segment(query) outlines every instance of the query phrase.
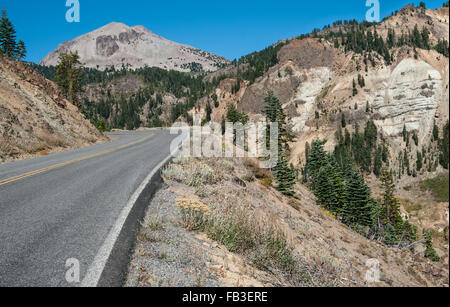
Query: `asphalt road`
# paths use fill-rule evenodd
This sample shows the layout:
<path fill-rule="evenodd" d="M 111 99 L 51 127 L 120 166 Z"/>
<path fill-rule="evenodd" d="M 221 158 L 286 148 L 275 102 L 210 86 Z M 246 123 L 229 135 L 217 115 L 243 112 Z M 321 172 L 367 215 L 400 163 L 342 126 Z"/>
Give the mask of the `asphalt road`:
<path fill-rule="evenodd" d="M 80 264 L 80 279 L 83 279 L 130 198 L 154 168 L 170 155 L 170 143 L 176 136 L 170 135 L 169 131 L 156 131 L 132 132 L 109 135 L 114 141 L 77 150 L 11 163 L 0 165 L 0 286 L 12 287 L 17 286 L 62 287 L 80 285 L 66 282 L 66 273 L 70 269 L 73 274 L 76 266 L 65 267 L 67 259 L 77 259 Z"/>

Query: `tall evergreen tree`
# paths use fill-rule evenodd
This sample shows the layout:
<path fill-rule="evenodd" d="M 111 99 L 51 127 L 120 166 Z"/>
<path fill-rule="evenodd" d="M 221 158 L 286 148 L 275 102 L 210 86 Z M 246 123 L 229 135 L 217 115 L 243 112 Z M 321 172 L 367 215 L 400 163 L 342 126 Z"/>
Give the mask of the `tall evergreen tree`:
<path fill-rule="evenodd" d="M 330 210 L 332 206 L 332 203 L 338 203 L 333 192 L 333 187 L 330 176 L 329 177 L 331 168 L 328 163 L 325 167 L 321 167 L 317 174 L 315 174 L 314 179 L 314 193 L 317 198 L 317 204 L 326 208 Z"/>
<path fill-rule="evenodd" d="M 2 15 L 0 21 L 0 49 L 3 54 L 8 57 L 12 58 L 16 56 L 17 47 L 16 40 L 16 32 L 14 27 L 7 15 L 6 10 L 2 10 Z"/>
<path fill-rule="evenodd" d="M 421 171 L 423 167 L 423 160 L 422 153 L 419 151 L 417 151 L 417 156 L 416 167 L 417 171 Z"/>
<path fill-rule="evenodd" d="M 75 103 L 79 105 L 78 95 L 82 90 L 82 82 L 83 74 L 82 65 L 79 56 L 77 52 L 72 52 L 68 54 L 62 53 L 59 56 L 59 62 L 56 69 L 56 81 L 63 93 L 64 93 L 71 103 Z"/>
<path fill-rule="evenodd" d="M 353 88 L 352 95 L 355 96 L 359 93 L 358 92 L 356 85 L 356 82 L 353 78 L 353 85 L 352 83 Z"/>
<path fill-rule="evenodd" d="M 279 152 L 289 151 L 288 142 L 292 140 L 292 136 L 288 130 L 286 121 L 287 117 L 285 114 L 280 101 L 274 94 L 272 91 L 268 91 L 267 95 L 264 100 L 265 102 L 265 106 L 263 112 L 266 116 L 268 124 L 273 123 L 278 123 L 278 142 Z M 270 129 L 269 125 L 267 129 Z"/>
<path fill-rule="evenodd" d="M 345 204 L 346 198 L 346 188 L 344 180 L 344 175 L 340 167 L 334 157 L 330 155 L 329 160 L 329 164 L 324 168 L 326 173 L 327 172 L 331 182 L 332 188 L 327 206 L 329 210 L 339 215 L 340 215 L 341 211 Z"/>
<path fill-rule="evenodd" d="M 426 249 L 424 255 L 427 259 L 428 258 L 434 262 L 439 262 L 440 260 L 440 258 L 437 253 L 433 246 L 432 232 L 425 230 L 424 229 L 423 234 L 425 241 L 425 245 Z"/>
<path fill-rule="evenodd" d="M 443 138 L 440 143 L 440 152 L 439 161 L 443 168 L 448 169 L 449 169 L 449 122 L 448 120 L 446 124 L 444 127 L 443 134 Z"/>
<path fill-rule="evenodd" d="M 342 218 L 344 222 L 348 225 L 352 225 L 371 226 L 373 221 L 372 220 L 372 210 L 371 195 L 370 188 L 365 184 L 364 179 L 358 171 L 354 170 L 350 178 L 347 183 L 346 199 L 346 203 L 342 209 Z"/>
<path fill-rule="evenodd" d="M 274 177 L 276 178 L 277 185 L 277 189 L 283 194 L 290 197 L 294 197 L 295 193 L 293 190 L 293 186 L 297 183 L 297 174 L 295 170 L 292 165 L 290 166 L 288 165 L 288 161 L 285 153 L 283 153 L 279 156 L 277 164 L 273 170 Z"/>
<path fill-rule="evenodd" d="M 341 126 L 342 128 L 346 128 L 347 124 L 346 120 L 345 115 L 346 114 L 342 113 L 341 118 Z"/>
<path fill-rule="evenodd" d="M 269 91 L 265 99 L 266 104 L 263 112 L 266 115 L 266 119 L 268 123 L 268 133 L 266 134 L 269 139 L 270 135 L 270 123 L 278 123 L 278 160 L 277 164 L 273 170 L 274 176 L 277 182 L 277 189 L 284 194 L 288 196 L 294 196 L 295 194 L 292 189 L 297 180 L 297 173 L 293 167 L 288 165 L 288 160 L 290 156 L 290 152 L 288 143 L 291 139 L 291 136 L 288 130 L 286 120 L 286 116 L 282 108 L 282 106 L 278 98 L 274 95 L 272 91 Z"/>
<path fill-rule="evenodd" d="M 381 180 L 384 191 L 383 198 L 383 209 L 384 211 L 383 216 L 385 220 L 384 223 L 393 225 L 393 226 L 398 233 L 401 233 L 403 229 L 403 220 L 401 216 L 400 209 L 400 205 L 398 199 L 394 196 L 395 190 L 395 186 L 392 173 L 385 168 L 382 171 Z"/>
<path fill-rule="evenodd" d="M 211 120 L 212 109 L 210 103 L 208 102 L 206 106 L 206 122 L 210 122 Z"/>
<path fill-rule="evenodd" d="M 325 166 L 327 163 L 326 154 L 323 148 L 324 144 L 324 141 L 316 140 L 312 142 L 310 153 L 307 159 L 307 164 L 305 168 L 305 175 L 311 177 L 313 183 L 312 183 L 314 186 L 314 178 L 318 173 L 321 167 Z"/>
<path fill-rule="evenodd" d="M 16 59 L 21 60 L 25 58 L 27 53 L 26 47 L 24 42 L 21 40 L 19 40 L 17 46 L 15 56 Z"/>
<path fill-rule="evenodd" d="M 436 121 L 434 121 L 433 128 L 433 137 L 434 141 L 438 141 L 439 139 L 439 129 L 436 123 Z"/>
<path fill-rule="evenodd" d="M 383 150 L 382 146 L 379 146 L 375 154 L 374 165 L 373 172 L 378 178 L 381 174 L 382 162 L 382 152 Z"/>

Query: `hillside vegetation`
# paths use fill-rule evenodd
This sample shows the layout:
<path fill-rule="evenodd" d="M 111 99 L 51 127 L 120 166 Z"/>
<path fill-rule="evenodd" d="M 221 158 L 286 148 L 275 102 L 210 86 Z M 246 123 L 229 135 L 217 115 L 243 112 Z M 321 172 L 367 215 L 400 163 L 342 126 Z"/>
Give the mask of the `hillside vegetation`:
<path fill-rule="evenodd" d="M 137 248 L 133 256 L 127 286 L 357 286 L 448 286 L 448 267 L 442 263 L 435 263 L 409 251 L 390 247 L 367 239 L 346 227 L 329 212 L 316 205 L 314 196 L 300 184 L 294 188 L 300 199 L 288 198 L 266 184 L 267 172 L 258 168 L 257 160 L 178 158 L 163 171 L 165 186 L 156 196 L 149 209 L 138 236 Z M 366 281 L 367 260 L 374 258 L 380 260 L 381 280 L 378 284 Z"/>
<path fill-rule="evenodd" d="M 107 137 L 101 133 L 79 112 L 78 108 L 65 99 L 54 83 L 44 78 L 23 63 L 12 61 L 0 55 L 0 163 L 26 157 L 31 157 L 37 155 L 45 155 L 51 152 L 77 148 L 93 144 L 100 141 L 107 141 Z"/>

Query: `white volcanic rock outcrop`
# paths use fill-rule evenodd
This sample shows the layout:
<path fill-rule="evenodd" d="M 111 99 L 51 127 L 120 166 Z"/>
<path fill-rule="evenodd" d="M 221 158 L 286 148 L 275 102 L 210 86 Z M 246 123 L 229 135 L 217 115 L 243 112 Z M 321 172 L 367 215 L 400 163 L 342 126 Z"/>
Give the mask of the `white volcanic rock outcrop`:
<path fill-rule="evenodd" d="M 49 66 L 57 65 L 59 53 L 66 53 L 72 51 L 78 51 L 82 62 L 88 67 L 102 69 L 108 68 L 113 66 L 117 69 L 124 67 L 133 69 L 147 66 L 187 72 L 192 71 L 215 71 L 224 65 L 229 63 L 228 59 L 189 46 L 173 42 L 155 34 L 149 30 L 142 26 L 138 26 L 130 27 L 124 24 L 113 22 L 99 29 L 62 44 L 53 52 L 47 55 L 39 64 Z"/>
<path fill-rule="evenodd" d="M 433 121 L 444 91 L 442 78 L 439 72 L 429 64 L 422 61 L 411 59 L 405 59 L 391 72 L 385 71 L 386 75 L 382 79 L 378 79 L 378 84 L 374 84 L 375 89 L 373 95 L 367 95 L 368 100 L 380 118 L 376 122 L 387 136 L 396 136 L 400 135 L 404 127 L 409 131 L 417 131 L 420 139 L 424 139 L 427 133 L 431 132 L 433 125 Z"/>

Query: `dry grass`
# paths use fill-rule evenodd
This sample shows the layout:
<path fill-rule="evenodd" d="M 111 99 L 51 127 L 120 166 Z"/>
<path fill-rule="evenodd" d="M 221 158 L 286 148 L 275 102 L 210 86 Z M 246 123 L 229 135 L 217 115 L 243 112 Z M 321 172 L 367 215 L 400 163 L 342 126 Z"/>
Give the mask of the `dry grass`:
<path fill-rule="evenodd" d="M 260 168 L 259 163 L 256 159 L 246 158 L 242 159 L 242 161 L 248 172 L 247 174 L 246 172 L 245 178 L 251 178 L 251 180 L 245 180 L 251 182 L 255 178 L 264 186 L 268 188 L 272 186 L 273 182 L 273 178 L 272 174 L 269 169 Z"/>
<path fill-rule="evenodd" d="M 8 157 L 12 155 L 13 151 L 13 149 L 11 145 L 8 140 L 1 136 L 0 137 L 0 157 Z"/>
<path fill-rule="evenodd" d="M 164 226 L 163 225 L 163 221 L 158 217 L 153 217 L 147 221 L 146 226 L 147 227 L 154 232 L 163 230 Z"/>
<path fill-rule="evenodd" d="M 383 268 L 386 276 L 381 286 L 400 285 L 416 285 L 419 283 L 407 273 L 407 267 L 415 262 L 410 254 L 401 257 L 405 262 L 400 265 L 393 263 L 395 252 L 370 241 L 344 226 L 329 213 L 316 206 L 311 195 L 301 187 L 298 187 L 301 199 L 291 200 L 283 196 L 274 189 L 262 187 L 259 180 L 250 181 L 253 176 L 269 180 L 268 171 L 259 169 L 255 160 L 247 159 L 240 160 L 214 159 L 175 159 L 174 163 L 168 166 L 163 174 L 165 179 L 184 184 L 171 184 L 178 192 L 181 221 L 186 229 L 201 232 L 222 245 L 229 251 L 240 255 L 256 269 L 266 272 L 280 281 L 280 285 L 301 286 L 331 286 L 342 285 L 346 286 L 365 285 L 364 277 L 367 270 L 364 262 L 370 258 L 384 260 L 387 265 Z M 433 284 L 434 277 L 420 274 Z M 192 184 L 192 174 L 197 174 L 197 184 Z M 241 184 L 236 178 L 243 179 L 247 184 Z M 425 268 L 416 269 L 421 273 Z"/>
<path fill-rule="evenodd" d="M 406 199 L 400 199 L 400 202 L 402 206 L 409 214 L 420 211 L 423 207 L 422 204 L 418 203 L 411 202 L 410 200 Z"/>
<path fill-rule="evenodd" d="M 39 137 L 44 144 L 50 148 L 62 148 L 67 147 L 67 144 L 61 136 L 57 135 L 51 135 L 45 134 L 47 135 L 40 135 Z"/>
<path fill-rule="evenodd" d="M 249 171 L 253 173 L 254 177 L 262 181 L 265 180 L 267 183 L 268 181 L 272 182 L 272 175 L 269 169 L 260 168 L 259 163 L 256 159 L 246 158 L 242 159 L 242 161 L 245 166 Z"/>
<path fill-rule="evenodd" d="M 170 164 L 169 166 L 164 169 L 162 175 L 164 179 L 171 180 L 188 185 L 189 186 L 199 188 L 205 185 L 210 184 L 214 184 L 218 183 L 222 179 L 219 173 L 209 166 L 205 164 L 201 163 L 197 161 L 192 161 L 192 163 L 188 163 L 192 160 L 179 159 L 174 161 L 174 164 Z"/>
<path fill-rule="evenodd" d="M 234 168 L 234 162 L 226 159 L 207 160 L 187 159 L 178 158 L 163 171 L 163 178 L 179 182 L 197 188 L 197 194 L 200 186 L 204 189 L 201 201 L 192 199 L 177 199 L 180 214 L 183 225 L 186 229 L 204 232 L 211 239 L 222 244 L 231 252 L 241 254 L 258 269 L 277 274 L 291 285 L 304 286 L 313 285 L 310 270 L 294 253 L 294 249 L 291 245 L 286 235 L 277 224 L 276 220 L 267 218 L 256 213 L 249 198 L 250 191 L 235 182 L 236 174 L 226 173 Z M 267 178 L 270 172 L 257 168 L 255 164 L 248 159 L 245 163 L 255 176 Z M 220 181 L 220 186 L 215 193 L 211 193 L 217 186 Z M 199 178 L 192 184 L 192 176 Z M 242 176 L 249 173 L 247 169 Z M 230 189 L 227 185 L 232 185 Z"/>
<path fill-rule="evenodd" d="M 210 208 L 201 202 L 197 200 L 189 199 L 177 199 L 177 203 L 179 208 L 179 212 L 182 218 L 184 228 L 191 231 L 195 230 L 199 230 L 204 224 L 210 214 Z"/>

